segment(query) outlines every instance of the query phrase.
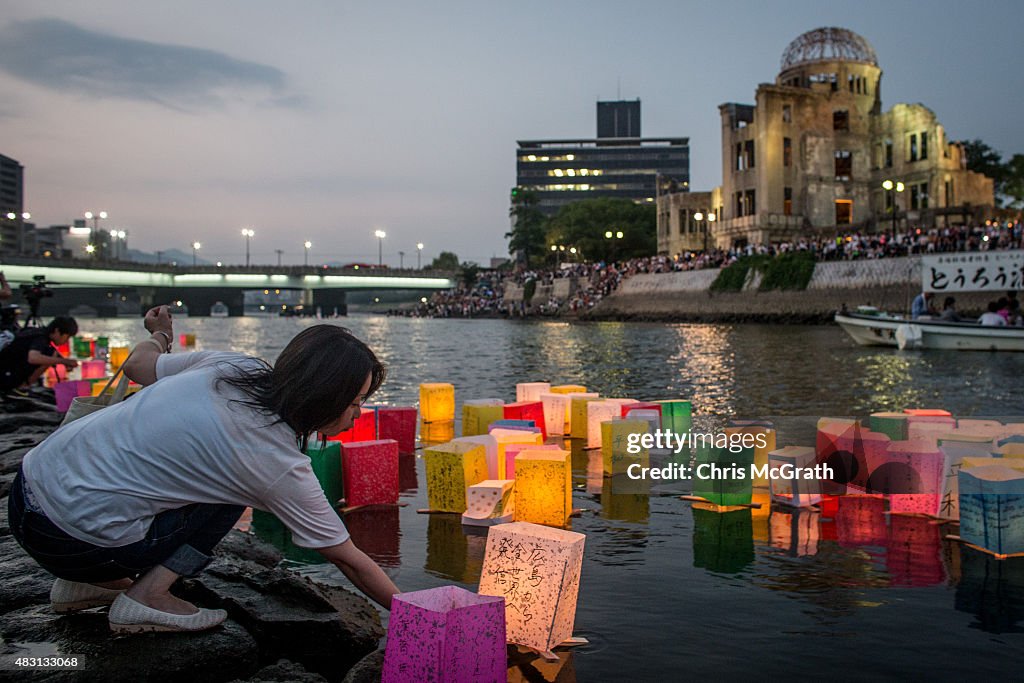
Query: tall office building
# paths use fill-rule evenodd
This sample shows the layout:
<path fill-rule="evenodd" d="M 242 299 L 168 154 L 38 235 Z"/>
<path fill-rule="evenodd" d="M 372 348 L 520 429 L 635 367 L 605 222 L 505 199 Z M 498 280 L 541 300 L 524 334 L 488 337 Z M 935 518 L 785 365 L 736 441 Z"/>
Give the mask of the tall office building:
<path fill-rule="evenodd" d="M 23 194 L 24 172 L 23 166 L 17 161 L 4 155 L 0 155 L 0 253 L 10 255 L 19 253 L 23 239 L 24 223 L 22 218 L 23 208 Z"/>
<path fill-rule="evenodd" d="M 640 101 L 597 102 L 597 137 L 592 139 L 524 140 L 517 141 L 517 187 L 535 193 L 539 200 L 538 207 L 545 215 L 551 215 L 567 204 L 584 199 L 607 197 L 628 199 L 640 203 L 655 203 L 657 178 L 674 183 L 676 188 L 685 191 L 689 184 L 689 156 L 688 137 L 640 138 Z"/>

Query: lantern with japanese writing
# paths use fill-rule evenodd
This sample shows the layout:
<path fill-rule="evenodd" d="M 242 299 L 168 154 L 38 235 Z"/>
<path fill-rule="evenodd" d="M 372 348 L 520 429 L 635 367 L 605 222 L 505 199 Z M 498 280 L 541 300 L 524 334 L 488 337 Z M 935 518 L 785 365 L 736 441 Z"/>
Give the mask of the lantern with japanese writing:
<path fill-rule="evenodd" d="M 583 534 L 519 522 L 490 527 L 479 589 L 480 594 L 505 597 L 506 635 L 508 642 L 532 648 L 545 653 L 572 637 L 581 572 L 585 538 Z"/>
<path fill-rule="evenodd" d="M 344 494 L 342 483 L 341 443 L 337 442 L 327 442 L 321 447 L 320 442 L 311 440 L 306 452 L 311 461 L 313 471 L 331 505 L 335 506 Z"/>
<path fill-rule="evenodd" d="M 1024 471 L 1000 465 L 986 466 L 959 470 L 960 537 L 966 542 L 998 557 L 1024 555 Z"/>
<path fill-rule="evenodd" d="M 480 399 L 464 402 L 462 410 L 462 436 L 472 436 L 487 434 L 489 425 L 493 422 L 504 418 L 504 403 L 499 399 Z"/>
<path fill-rule="evenodd" d="M 928 514 L 949 519 L 959 519 L 959 501 L 958 474 L 965 459 L 987 458 L 992 459 L 992 439 L 979 435 L 963 434 L 954 432 L 938 439 L 938 447 L 943 456 L 943 480 L 940 498 L 936 509 Z"/>
<path fill-rule="evenodd" d="M 398 442 L 388 439 L 345 443 L 342 449 L 342 465 L 346 507 L 397 503 L 399 491 L 399 461 Z"/>
<path fill-rule="evenodd" d="M 505 478 L 511 480 L 515 479 L 515 458 L 522 450 L 540 450 L 563 451 L 562 447 L 554 444 L 517 443 L 516 443 L 508 443 L 504 445 L 504 459 L 505 467 L 504 474 Z"/>
<path fill-rule="evenodd" d="M 815 505 L 821 500 L 821 489 L 819 480 L 802 476 L 807 469 L 815 466 L 815 449 L 810 447 L 788 446 L 772 451 L 768 454 L 768 467 L 779 475 L 770 479 L 771 501 L 798 508 L 803 508 Z"/>
<path fill-rule="evenodd" d="M 416 418 L 417 412 L 415 407 L 380 406 L 375 409 L 377 424 L 377 439 L 392 439 L 397 442 L 400 455 L 415 453 L 416 443 Z"/>
<path fill-rule="evenodd" d="M 459 442 L 450 442 L 425 449 L 424 457 L 429 508 L 434 511 L 464 513 L 467 507 L 467 487 L 488 479 L 488 473 L 485 448 L 479 444 Z"/>
<path fill-rule="evenodd" d="M 622 406 L 627 403 L 633 403 L 637 401 L 630 399 L 606 399 L 587 403 L 587 448 L 601 448 L 602 442 L 602 432 L 601 423 L 620 417 Z"/>
<path fill-rule="evenodd" d="M 489 526 L 513 521 L 514 505 L 514 480 L 486 480 L 467 488 L 467 510 L 462 516 L 462 524 L 472 526 Z"/>
<path fill-rule="evenodd" d="M 455 393 L 454 386 L 449 383 L 421 383 L 419 389 L 420 406 L 419 407 L 421 420 L 425 423 L 443 422 L 455 419 Z"/>
<path fill-rule="evenodd" d="M 865 449 L 865 460 L 869 469 L 868 492 L 884 494 L 889 501 L 889 512 L 903 512 L 933 515 L 940 505 L 943 482 L 943 455 L 932 439 L 913 439 L 908 441 L 890 442 L 884 450 Z"/>
<path fill-rule="evenodd" d="M 543 404 L 540 400 L 535 401 L 520 402 L 504 405 L 504 419 L 509 420 L 528 420 L 532 421 L 542 434 L 542 438 L 546 439 L 547 434 L 545 426 L 545 420 Z"/>
<path fill-rule="evenodd" d="M 561 527 L 566 525 L 572 512 L 571 501 L 571 465 L 570 452 L 561 450 L 523 450 L 516 456 L 515 465 L 516 478 L 515 495 L 515 520 Z"/>
<path fill-rule="evenodd" d="M 540 399 L 544 412 L 545 426 L 548 434 L 561 436 L 566 434 L 568 425 L 569 408 L 571 400 L 567 394 L 561 394 L 545 393 L 540 395 Z"/>
<path fill-rule="evenodd" d="M 644 420 L 615 418 L 601 423 L 602 436 L 601 444 L 603 471 L 605 476 L 626 475 L 629 467 L 634 464 L 644 467 L 649 467 L 649 453 L 647 448 L 641 444 L 642 437 L 650 432 L 650 424 Z"/>
<path fill-rule="evenodd" d="M 516 388 L 516 402 L 531 402 L 540 401 L 540 395 L 551 392 L 551 383 L 541 382 L 533 382 L 531 383 L 517 383 Z"/>
<path fill-rule="evenodd" d="M 386 683 L 405 683 L 409 681 L 434 681 L 438 683 L 473 683 L 480 682 L 503 683 L 506 679 L 506 651 L 505 602 L 501 597 L 475 594 L 456 586 L 440 587 L 395 595 L 392 602 L 381 682 Z"/>
<path fill-rule="evenodd" d="M 570 406 L 570 437 L 576 439 L 587 439 L 588 435 L 588 403 L 599 400 L 597 396 L 581 395 L 581 396 L 572 396 Z"/>

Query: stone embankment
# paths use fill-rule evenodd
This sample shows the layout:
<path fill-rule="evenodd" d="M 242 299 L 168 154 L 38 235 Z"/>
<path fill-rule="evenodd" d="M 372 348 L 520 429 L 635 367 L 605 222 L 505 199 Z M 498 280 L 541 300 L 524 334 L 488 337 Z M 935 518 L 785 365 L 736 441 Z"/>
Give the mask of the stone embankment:
<path fill-rule="evenodd" d="M 712 292 L 710 286 L 720 272 L 716 269 L 653 274 L 639 274 L 624 280 L 616 291 L 598 303 L 585 317 L 596 320 L 637 320 L 699 322 L 768 322 L 817 323 L 830 321 L 835 312 L 845 306 L 852 310 L 861 305 L 872 305 L 891 312 L 908 312 L 913 298 L 920 292 L 921 275 L 919 258 L 910 257 L 857 261 L 821 262 L 816 264 L 813 276 L 805 291 L 758 291 L 759 278 L 752 277 L 741 292 Z M 993 297 L 992 293 L 956 294 L 958 310 L 979 314 Z"/>
<path fill-rule="evenodd" d="M 36 656 L 77 654 L 86 658 L 86 670 L 17 674 L 19 680 L 72 681 L 186 681 L 190 683 L 232 681 L 339 681 L 365 657 L 375 652 L 384 633 L 378 613 L 367 600 L 344 589 L 319 584 L 278 566 L 282 558 L 277 549 L 235 530 L 218 546 L 216 559 L 198 579 L 182 581 L 176 592 L 201 606 L 226 608 L 230 619 L 221 627 L 197 634 L 145 634 L 113 638 L 108 627 L 105 607 L 61 616 L 51 611 L 48 594 L 54 579 L 23 552 L 9 532 L 7 496 L 23 455 L 57 427 L 61 419 L 52 406 L 29 399 L 8 399 L 0 405 L 0 639 L 0 653 Z"/>

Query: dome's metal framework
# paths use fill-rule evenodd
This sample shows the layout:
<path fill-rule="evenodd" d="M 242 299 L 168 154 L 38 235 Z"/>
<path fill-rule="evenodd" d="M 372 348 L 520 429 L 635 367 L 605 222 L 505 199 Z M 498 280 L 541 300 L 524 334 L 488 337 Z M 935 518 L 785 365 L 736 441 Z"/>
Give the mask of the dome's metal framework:
<path fill-rule="evenodd" d="M 785 71 L 800 65 L 824 61 L 848 61 L 868 63 L 877 66 L 877 58 L 874 50 L 865 38 L 847 29 L 835 27 L 823 27 L 802 34 L 788 45 L 782 56 L 780 70 Z"/>

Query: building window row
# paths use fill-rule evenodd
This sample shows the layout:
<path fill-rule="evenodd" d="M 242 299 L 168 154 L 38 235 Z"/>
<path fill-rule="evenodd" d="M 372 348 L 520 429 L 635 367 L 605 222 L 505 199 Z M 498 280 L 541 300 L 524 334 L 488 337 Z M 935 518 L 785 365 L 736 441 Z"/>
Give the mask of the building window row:
<path fill-rule="evenodd" d="M 735 207 L 735 212 L 737 217 L 756 215 L 756 191 L 752 189 L 750 190 L 736 192 L 734 195 Z"/>
<path fill-rule="evenodd" d="M 585 168 L 579 169 L 567 168 L 569 169 L 551 169 L 546 172 L 547 176 L 561 177 L 565 176 L 570 177 L 580 176 L 584 177 L 589 176 L 599 176 L 604 174 L 604 170 L 600 169 L 589 169 Z M 655 171 L 651 170 L 652 174 Z"/>
<path fill-rule="evenodd" d="M 860 76 L 851 75 L 848 76 L 848 83 L 849 91 L 856 94 L 863 94 L 868 95 L 869 94 L 867 79 Z"/>
<path fill-rule="evenodd" d="M 785 137 L 783 139 L 783 166 L 787 168 L 792 166 L 792 143 L 791 138 Z"/>
<path fill-rule="evenodd" d="M 910 133 L 908 136 L 908 150 L 907 161 L 914 162 L 928 159 L 928 146 L 929 138 L 927 130 L 919 133 Z"/>
<path fill-rule="evenodd" d="M 929 182 L 925 182 L 916 184 L 910 186 L 910 209 L 915 210 L 929 208 Z"/>
<path fill-rule="evenodd" d="M 522 155 L 518 158 L 520 162 L 537 162 L 560 161 L 572 161 L 575 159 L 575 155 L 571 154 L 548 156 L 540 156 L 532 154 Z"/>
<path fill-rule="evenodd" d="M 735 170 L 739 171 L 751 169 L 755 167 L 755 144 L 753 140 L 748 140 L 736 143 Z"/>

